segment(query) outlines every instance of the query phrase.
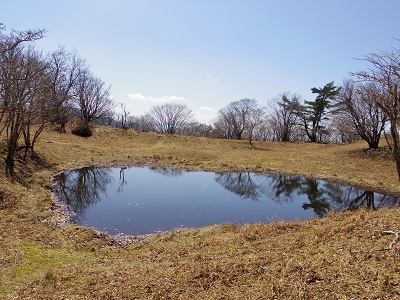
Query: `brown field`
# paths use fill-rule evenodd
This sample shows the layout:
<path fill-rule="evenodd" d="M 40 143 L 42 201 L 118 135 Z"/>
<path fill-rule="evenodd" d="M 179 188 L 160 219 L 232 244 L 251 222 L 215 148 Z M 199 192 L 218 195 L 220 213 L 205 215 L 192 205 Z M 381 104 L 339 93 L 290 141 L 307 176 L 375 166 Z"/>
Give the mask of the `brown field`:
<path fill-rule="evenodd" d="M 331 213 L 326 218 L 300 222 L 281 222 L 243 226 L 223 225 L 164 234 L 127 244 L 120 244 L 79 226 L 62 223 L 49 191 L 52 185 L 50 181 L 51 176 L 63 170 L 89 165 L 144 165 L 161 166 L 187 170 L 277 172 L 315 177 L 390 193 L 400 193 L 400 186 L 393 161 L 386 148 L 366 151 L 366 143 L 360 142 L 349 145 L 333 145 L 302 143 L 276 143 L 256 142 L 254 148 L 247 142 L 142 133 L 99 127 L 92 138 L 81 138 L 68 134 L 62 135 L 52 131 L 44 132 L 37 146 L 38 157 L 27 164 L 17 163 L 17 179 L 13 181 L 6 177 L 2 168 L 0 177 L 0 298 L 5 299 L 391 299 L 400 299 L 400 246 L 395 239 L 395 234 L 384 234 L 383 231 L 400 232 L 400 210 L 396 208 L 379 211 L 362 210 L 357 212 Z M 387 249 L 393 240 L 393 249 Z"/>

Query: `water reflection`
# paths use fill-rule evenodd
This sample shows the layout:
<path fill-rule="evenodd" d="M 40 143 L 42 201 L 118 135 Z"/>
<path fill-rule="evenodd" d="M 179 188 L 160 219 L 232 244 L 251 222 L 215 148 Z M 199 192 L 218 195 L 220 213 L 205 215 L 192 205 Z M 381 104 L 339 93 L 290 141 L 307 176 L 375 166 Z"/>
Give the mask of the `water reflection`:
<path fill-rule="evenodd" d="M 57 193 L 65 203 L 68 210 L 76 215 L 72 221 L 81 224 L 108 230 L 115 227 L 122 232 L 133 234 L 139 234 L 173 229 L 177 227 L 199 227 L 227 222 L 263 222 L 275 216 L 287 220 L 294 220 L 300 218 L 309 218 L 313 216 L 323 217 L 330 211 L 354 210 L 363 207 L 378 209 L 399 204 L 399 198 L 358 189 L 324 181 L 278 174 L 265 175 L 246 172 L 223 174 L 200 172 L 187 172 L 169 169 L 131 168 L 109 169 L 83 168 L 78 170 L 70 171 L 61 174 L 57 177 L 58 181 Z M 92 218 L 97 220 L 94 225 L 90 225 Z M 252 201 L 237 201 L 236 198 L 246 200 Z"/>
<path fill-rule="evenodd" d="M 293 196 L 295 191 L 301 188 L 302 184 L 302 178 L 280 174 L 271 174 L 270 195 L 277 203 L 281 203 L 282 201 L 289 202 L 293 201 Z"/>
<path fill-rule="evenodd" d="M 268 174 L 268 176 L 246 172 L 240 173 L 217 174 L 215 178 L 216 182 L 220 183 L 224 188 L 234 193 L 244 199 L 250 199 L 254 201 L 258 201 L 264 196 L 272 200 L 277 203 L 288 203 L 293 202 L 296 197 L 300 195 L 305 195 L 309 201 L 302 204 L 302 208 L 305 210 L 311 209 L 317 216 L 322 217 L 326 216 L 329 211 L 334 210 L 338 211 L 353 210 L 363 207 L 370 209 L 374 209 L 393 206 L 399 204 L 399 198 L 394 196 L 379 194 L 369 191 L 360 190 L 355 188 L 333 183 L 301 177 L 292 176 L 280 174 Z"/>
<path fill-rule="evenodd" d="M 84 168 L 76 170 L 70 171 L 62 173 L 57 176 L 58 183 L 57 192 L 65 202 L 68 210 L 78 215 L 84 214 L 85 210 L 102 199 L 102 196 L 107 197 L 108 186 L 113 182 L 110 169 L 102 168 Z"/>
<path fill-rule="evenodd" d="M 220 174 L 216 174 L 215 181 L 221 184 L 225 189 L 238 195 L 244 199 L 251 199 L 255 201 L 258 201 L 260 197 L 262 192 L 262 188 L 254 178 L 255 174 L 251 177 L 251 173 L 236 173 Z"/>
<path fill-rule="evenodd" d="M 399 198 L 393 196 L 382 194 L 377 194 L 373 192 L 369 191 L 364 191 L 352 188 L 350 188 L 351 192 L 348 194 L 354 196 L 345 198 L 343 202 L 346 210 L 355 210 L 361 207 L 365 207 L 369 209 L 378 209 L 385 208 L 393 206 L 400 204 Z"/>
<path fill-rule="evenodd" d="M 126 167 L 122 167 L 119 172 L 119 183 L 117 191 L 120 192 L 122 192 L 124 188 L 124 186 L 128 185 L 127 184 L 127 181 L 125 179 L 125 170 L 128 168 Z"/>
<path fill-rule="evenodd" d="M 177 170 L 169 168 L 150 168 L 151 171 L 158 174 L 169 177 L 178 177 L 183 176 L 184 172 L 185 171 L 179 170 Z"/>

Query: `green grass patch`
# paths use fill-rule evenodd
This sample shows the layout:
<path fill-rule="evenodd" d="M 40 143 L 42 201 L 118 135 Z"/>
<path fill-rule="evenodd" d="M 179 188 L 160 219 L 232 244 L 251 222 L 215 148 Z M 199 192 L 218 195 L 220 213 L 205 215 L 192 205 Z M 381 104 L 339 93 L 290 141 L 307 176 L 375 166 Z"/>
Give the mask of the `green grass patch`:
<path fill-rule="evenodd" d="M 15 248 L 20 253 L 21 261 L 17 264 L 6 271 L 3 275 L 0 290 L 0 294 L 12 289 L 17 289 L 33 283 L 46 285 L 49 284 L 54 285 L 56 279 L 55 274 L 59 268 L 65 265 L 82 265 L 82 258 L 81 260 L 74 254 L 68 251 L 60 249 L 55 249 L 47 248 L 40 244 L 32 242 L 24 241 Z"/>

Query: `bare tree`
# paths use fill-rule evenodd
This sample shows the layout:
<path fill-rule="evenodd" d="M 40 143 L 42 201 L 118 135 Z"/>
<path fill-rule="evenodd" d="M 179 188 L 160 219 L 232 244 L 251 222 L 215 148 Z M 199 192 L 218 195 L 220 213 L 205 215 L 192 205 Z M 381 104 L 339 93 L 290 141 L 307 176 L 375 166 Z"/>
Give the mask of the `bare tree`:
<path fill-rule="evenodd" d="M 273 99 L 270 104 L 268 118 L 269 123 L 274 131 L 277 140 L 280 141 L 287 142 L 292 140 L 295 132 L 299 124 L 299 115 L 298 113 L 301 105 L 300 103 L 301 97 L 296 94 L 284 93 Z"/>
<path fill-rule="evenodd" d="M 34 117 L 34 111 L 37 107 L 35 101 L 41 98 L 42 83 L 45 67 L 41 62 L 37 52 L 31 47 L 25 46 L 25 42 L 33 41 L 42 37 L 45 30 L 33 31 L 22 31 L 24 32 L 12 31 L 8 36 L 0 31 L 0 93 L 1 107 L 0 121 L 5 118 L 4 126 L 0 129 L 0 133 L 6 130 L 7 138 L 7 153 L 5 161 L 7 174 L 14 177 L 14 162 L 19 140 L 23 131 L 26 132 Z M 3 31 L 4 27 L 0 29 Z"/>
<path fill-rule="evenodd" d="M 263 109 L 260 107 L 255 99 L 250 99 L 246 98 L 241 100 L 232 102 L 227 106 L 219 111 L 218 117 L 214 124 L 215 127 L 220 129 L 225 134 L 226 138 L 232 138 L 236 139 L 241 140 L 247 135 L 251 143 L 253 135 L 253 131 L 256 126 L 260 125 L 263 114 Z"/>
<path fill-rule="evenodd" d="M 186 125 L 184 129 L 183 134 L 191 136 L 199 136 L 208 137 L 211 135 L 212 129 L 212 127 L 213 126 L 202 123 L 200 123 L 196 121 L 192 121 Z"/>
<path fill-rule="evenodd" d="M 51 107 L 51 121 L 58 126 L 58 130 L 62 133 L 66 133 L 66 124 L 71 119 L 72 113 L 72 102 L 74 89 L 73 88 L 78 82 L 79 75 L 84 63 L 82 59 L 78 58 L 75 52 L 67 52 L 64 47 L 59 47 L 58 49 L 50 53 L 47 58 L 49 70 L 49 96 Z"/>
<path fill-rule="evenodd" d="M 23 160 L 26 161 L 28 151 L 30 150 L 33 155 L 35 144 L 38 138 L 51 119 L 51 108 L 52 103 L 49 99 L 49 70 L 42 54 L 37 52 L 32 47 L 26 54 L 28 59 L 30 60 L 29 67 L 35 74 L 30 80 L 29 95 L 26 99 L 26 101 L 23 106 L 22 125 L 22 134 L 24 141 L 24 153 Z"/>
<path fill-rule="evenodd" d="M 73 102 L 75 105 L 77 114 L 81 121 L 78 127 L 74 129 L 74 134 L 85 136 L 91 136 L 92 132 L 91 128 L 92 122 L 105 117 L 110 114 L 114 107 L 114 103 L 110 96 L 110 87 L 105 87 L 105 83 L 101 79 L 97 78 L 87 68 L 80 70 L 77 82 L 73 87 L 74 93 L 73 91 L 74 97 Z"/>
<path fill-rule="evenodd" d="M 332 142 L 347 143 L 351 143 L 361 139 L 352 121 L 347 114 L 343 113 L 339 114 L 334 114 L 329 122 L 329 126 L 331 130 L 331 134 L 330 141 Z"/>
<path fill-rule="evenodd" d="M 230 125 L 226 120 L 222 114 L 219 114 L 213 123 L 213 127 L 212 136 L 214 138 L 221 138 L 232 139 L 234 138 L 233 133 L 233 131 Z"/>
<path fill-rule="evenodd" d="M 32 42 L 43 38 L 46 31 L 44 29 L 19 31 L 12 29 L 9 34 L 5 34 L 4 32 L 6 28 L 1 22 L 0 24 L 0 54 L 4 54 L 9 51 L 13 50 L 23 43 L 28 42 Z"/>
<path fill-rule="evenodd" d="M 122 112 L 118 114 L 118 118 L 117 123 L 118 121 L 118 127 L 122 128 L 123 129 L 128 129 L 129 127 L 128 121 L 129 119 L 129 115 L 130 113 L 131 112 L 127 111 L 126 105 L 122 103 L 120 103 L 120 106 L 122 110 Z"/>
<path fill-rule="evenodd" d="M 247 137 L 251 146 L 253 146 L 252 142 L 254 138 L 258 135 L 254 134 L 261 128 L 263 123 L 265 120 L 265 109 L 257 105 L 253 107 L 248 119 L 247 133 Z"/>
<path fill-rule="evenodd" d="M 128 116 L 127 119 L 127 124 L 126 122 L 127 127 L 133 129 L 138 132 L 146 132 L 151 131 L 151 128 L 146 128 L 148 127 L 144 124 L 143 123 L 145 118 L 144 116 L 140 116 L 135 115 L 131 116 Z"/>
<path fill-rule="evenodd" d="M 158 106 L 154 106 L 148 114 L 145 114 L 143 122 L 144 126 L 159 133 L 174 134 L 181 133 L 184 128 L 192 121 L 193 115 L 192 111 L 184 104 L 170 103 L 166 103 Z"/>
<path fill-rule="evenodd" d="M 20 31 L 12 30 L 9 34 L 5 33 L 5 26 L 0 22 L 0 56 L 1 72 L 2 80 L 0 84 L 0 92 L 3 93 L 1 100 L 2 102 L 2 108 L 0 116 L 0 121 L 2 121 L 6 111 L 6 107 L 8 104 L 7 94 L 10 93 L 5 90 L 9 90 L 12 88 L 13 80 L 13 67 L 15 67 L 15 61 L 19 55 L 19 54 L 23 52 L 23 47 L 22 46 L 24 43 L 34 41 L 40 39 L 44 36 L 45 30 L 32 30 Z M 23 79 L 17 77 L 14 79 Z"/>
<path fill-rule="evenodd" d="M 269 119 L 268 118 L 264 116 L 262 121 L 260 125 L 256 127 L 254 131 L 253 132 L 254 139 L 258 141 L 274 141 L 275 139 L 274 132 L 273 132 L 269 123 Z"/>
<path fill-rule="evenodd" d="M 381 93 L 385 91 L 379 91 L 379 86 L 371 82 L 358 83 L 350 79 L 343 81 L 342 88 L 337 99 L 339 107 L 342 109 L 352 122 L 359 136 L 367 142 L 370 148 L 378 148 L 381 135 L 385 127 L 387 120 L 387 116 L 380 107 L 376 104 L 376 96 L 382 97 Z"/>
<path fill-rule="evenodd" d="M 398 125 L 400 116 L 400 93 L 399 89 L 400 83 L 400 49 L 393 48 L 388 51 L 382 51 L 378 53 L 372 53 L 364 57 L 364 60 L 369 63 L 369 67 L 367 71 L 363 71 L 352 73 L 352 74 L 365 81 L 374 83 L 380 92 L 375 95 L 374 96 L 377 106 L 385 113 L 389 120 L 391 127 L 391 134 L 393 145 L 393 153 L 396 164 L 397 172 L 400 181 L 400 138 L 398 129 Z"/>

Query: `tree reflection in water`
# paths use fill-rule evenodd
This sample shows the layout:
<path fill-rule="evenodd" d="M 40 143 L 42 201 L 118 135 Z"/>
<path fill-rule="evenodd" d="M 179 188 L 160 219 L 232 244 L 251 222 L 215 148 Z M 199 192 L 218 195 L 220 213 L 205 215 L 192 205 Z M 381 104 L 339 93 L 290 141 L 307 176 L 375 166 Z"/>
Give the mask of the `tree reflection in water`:
<path fill-rule="evenodd" d="M 400 204 L 399 198 L 394 196 L 389 195 L 377 194 L 373 192 L 361 190 L 356 188 L 309 178 L 278 174 L 259 175 L 252 173 L 247 172 L 243 173 L 216 174 L 215 180 L 219 183 L 226 189 L 238 195 L 244 199 L 250 199 L 257 202 L 263 195 L 277 203 L 285 203 L 293 202 L 297 195 L 305 195 L 308 199 L 309 203 L 303 203 L 302 208 L 305 210 L 312 209 L 317 216 L 321 217 L 325 216 L 331 210 L 339 211 L 350 210 L 354 210 L 363 207 L 370 209 L 382 208 Z"/>
<path fill-rule="evenodd" d="M 373 192 L 369 191 L 365 191 L 353 188 L 349 188 L 348 196 L 344 199 L 345 210 L 355 210 L 361 207 L 365 207 L 369 209 L 376 209 L 387 208 L 396 205 L 400 205 L 400 198 L 391 195 L 377 194 Z"/>
<path fill-rule="evenodd" d="M 119 185 L 117 190 L 118 192 L 122 192 L 124 188 L 125 185 L 127 185 L 127 181 L 125 179 L 125 171 L 127 168 L 128 167 L 123 167 L 120 169 L 119 176 Z"/>
<path fill-rule="evenodd" d="M 238 195 L 244 199 L 251 199 L 257 202 L 262 193 L 262 188 L 255 181 L 253 177 L 257 175 L 247 172 L 245 173 L 236 173 L 220 174 L 216 174 L 215 181 L 219 183 L 227 190 L 232 192 L 237 195 Z"/>
<path fill-rule="evenodd" d="M 83 215 L 88 208 L 100 201 L 103 195 L 107 198 L 107 192 L 116 179 L 113 176 L 113 170 L 108 168 L 97 168 L 89 167 L 63 172 L 56 177 L 58 184 L 56 191 L 57 195 L 65 202 L 67 210 L 74 213 L 76 219 Z M 150 168 L 151 171 L 164 176 L 173 177 L 183 176 L 184 171 L 165 168 Z M 121 167 L 119 173 L 119 181 L 117 189 L 118 192 L 122 192 L 125 186 L 128 184 L 125 178 L 125 171 L 128 167 Z"/>
<path fill-rule="evenodd" d="M 302 179 L 304 178 L 294 176 L 290 176 L 282 174 L 273 173 L 268 175 L 269 180 L 268 180 L 268 189 L 267 196 L 275 202 L 278 203 L 288 202 L 293 202 L 294 198 L 293 199 L 294 192 L 300 189 L 302 185 Z"/>
<path fill-rule="evenodd" d="M 85 210 L 96 203 L 101 200 L 101 196 L 103 195 L 107 196 L 107 190 L 109 185 L 113 183 L 113 177 L 110 175 L 111 169 L 101 168 L 83 168 L 77 170 L 69 171 L 62 173 L 57 176 L 58 184 L 57 190 L 59 196 L 63 199 L 67 206 L 67 210 L 74 213 L 78 216 L 83 214 Z"/>
<path fill-rule="evenodd" d="M 306 210 L 307 209 L 312 209 L 317 216 L 321 217 L 327 214 L 328 211 L 331 210 L 330 201 L 331 203 L 332 198 L 328 198 L 329 195 L 327 193 L 325 184 L 315 180 L 309 179 L 305 179 L 298 192 L 299 195 L 303 194 L 307 196 L 309 203 L 303 203 L 302 207 Z"/>
<path fill-rule="evenodd" d="M 179 170 L 177 170 L 169 168 L 150 168 L 151 171 L 158 174 L 169 177 L 178 177 L 183 176 L 184 172 L 185 171 Z"/>

